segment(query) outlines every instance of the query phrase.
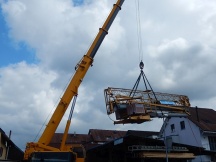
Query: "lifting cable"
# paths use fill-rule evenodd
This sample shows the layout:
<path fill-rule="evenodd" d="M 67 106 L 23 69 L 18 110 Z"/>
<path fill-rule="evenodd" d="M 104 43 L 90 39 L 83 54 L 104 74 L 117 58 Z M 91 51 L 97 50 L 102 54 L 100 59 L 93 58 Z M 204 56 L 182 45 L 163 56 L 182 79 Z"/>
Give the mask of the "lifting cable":
<path fill-rule="evenodd" d="M 137 82 L 136 80 L 135 84 L 132 89 L 129 96 L 132 97 L 134 97 L 137 90 L 138 86 L 140 82 L 141 77 L 142 78 L 145 86 L 145 90 L 148 94 L 148 95 L 150 99 L 150 96 L 148 92 L 152 92 L 154 97 L 157 103 L 157 101 L 158 101 L 156 96 L 153 90 L 153 89 L 150 84 L 143 70 L 144 66 L 144 63 L 141 61 L 139 65 L 140 69 L 140 75 L 138 77 Z M 150 89 L 147 88 L 149 87 Z"/>
<path fill-rule="evenodd" d="M 142 59 L 143 61 L 143 56 L 142 41 L 142 36 L 140 18 L 140 9 L 139 0 L 135 0 L 136 12 L 137 29 L 137 33 L 138 45 L 139 59 L 139 63 Z"/>
<path fill-rule="evenodd" d="M 159 103 L 154 91 L 149 82 L 143 70 L 144 66 L 143 60 L 143 56 L 142 39 L 142 32 L 141 28 L 140 13 L 140 5 L 139 0 L 135 0 L 136 12 L 137 29 L 138 46 L 139 58 L 140 75 L 138 77 L 137 81 L 136 81 L 134 86 L 129 95 L 130 97 L 134 97 L 141 79 L 142 78 L 144 83 L 145 89 L 146 93 L 147 92 L 149 99 L 151 99 L 150 93 L 152 93 L 154 98 L 157 104 L 158 103 Z M 161 111 L 162 115 L 163 113 L 159 106 L 159 110 Z M 149 86 L 149 90 L 148 88 Z"/>
<path fill-rule="evenodd" d="M 135 0 L 136 12 L 137 29 L 138 46 L 139 58 L 139 62 L 140 62 L 139 66 L 141 71 L 139 76 L 129 96 L 134 97 L 135 93 L 137 89 L 141 78 L 143 78 L 144 84 L 147 92 L 148 90 L 149 92 L 148 87 L 148 85 L 153 94 L 155 99 L 156 99 L 157 102 L 157 100 L 156 96 L 146 76 L 144 73 L 143 68 L 144 68 L 144 64 L 142 60 L 143 60 L 143 54 L 142 41 L 142 37 L 140 15 L 140 7 L 139 0 Z"/>

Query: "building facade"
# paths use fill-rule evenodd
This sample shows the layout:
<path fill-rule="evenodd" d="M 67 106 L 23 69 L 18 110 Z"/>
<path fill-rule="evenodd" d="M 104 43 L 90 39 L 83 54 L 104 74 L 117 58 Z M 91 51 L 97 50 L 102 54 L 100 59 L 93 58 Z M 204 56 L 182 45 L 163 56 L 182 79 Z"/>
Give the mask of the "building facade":
<path fill-rule="evenodd" d="M 4 160 L 7 159 L 7 138 L 5 137 L 5 133 L 0 127 L 0 160 Z"/>
<path fill-rule="evenodd" d="M 0 127 L 0 161 L 3 160 L 14 160 L 18 161 L 22 160 L 24 155 L 23 151 L 18 148 L 10 139 Z"/>
<path fill-rule="evenodd" d="M 213 109 L 200 108 L 194 107 L 196 108 L 190 108 L 190 116 L 186 117 L 171 117 L 166 119 L 162 127 L 160 132 L 160 136 L 164 138 L 171 138 L 173 142 L 203 148 L 205 149 L 205 153 L 199 153 L 203 155 L 201 155 L 196 157 L 193 161 L 194 162 L 203 161 L 208 162 L 215 161 L 216 147 L 216 111 L 212 110 Z"/>

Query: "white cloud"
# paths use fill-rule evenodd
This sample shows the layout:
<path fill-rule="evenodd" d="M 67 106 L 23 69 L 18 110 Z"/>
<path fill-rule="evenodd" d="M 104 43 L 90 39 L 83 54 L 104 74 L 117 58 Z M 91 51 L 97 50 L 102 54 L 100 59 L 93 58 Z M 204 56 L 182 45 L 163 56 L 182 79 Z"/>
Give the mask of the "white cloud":
<path fill-rule="evenodd" d="M 18 43 L 23 42 L 36 51 L 36 57 L 41 61 L 36 65 L 29 65 L 23 62 L 0 69 L 0 87 L 1 109 L 1 127 L 7 132 L 10 128 L 14 133 L 15 140 L 23 150 L 25 143 L 33 139 L 59 98 L 63 88 L 74 71 L 74 67 L 87 50 L 110 10 L 115 0 L 91 1 L 85 1 L 82 6 L 74 6 L 70 0 L 40 0 L 10 0 L 1 2 L 6 22 L 10 29 L 9 33 L 12 40 Z M 193 106 L 205 105 L 214 108 L 215 89 L 213 85 L 215 81 L 215 36 L 215 1 L 210 0 L 201 5 L 202 1 L 172 1 L 166 0 L 155 5 L 155 1 L 140 1 L 140 18 L 142 33 L 144 70 L 152 86 L 155 91 L 189 95 Z M 71 132 L 87 133 L 90 128 L 107 129 L 129 129 L 154 130 L 159 131 L 162 120 L 157 120 L 139 125 L 113 125 L 106 114 L 103 92 L 106 87 L 132 88 L 139 74 L 139 55 L 137 47 L 137 26 L 134 1 L 125 1 L 122 8 L 97 54 L 94 63 L 87 74 L 79 90 L 79 94 L 72 121 Z M 57 131 L 63 131 L 64 123 L 67 118 L 67 113 Z"/>
<path fill-rule="evenodd" d="M 6 131 L 12 130 L 15 134 L 19 133 L 19 137 L 14 137 L 20 146 L 24 147 L 25 143 L 21 144 L 19 140 L 20 136 L 26 134 L 26 138 L 30 140 L 31 138 L 28 137 L 28 135 L 33 135 L 35 136 L 41 125 L 44 120 L 53 107 L 53 99 L 57 99 L 57 95 L 58 91 L 51 87 L 51 83 L 55 78 L 55 74 L 51 72 L 44 71 L 39 67 L 35 65 L 28 65 L 24 62 L 15 65 L 11 65 L 5 68 L 1 68 L 0 71 L 1 75 L 0 80 L 0 103 L 1 111 L 0 115 L 1 123 L 1 127 Z"/>

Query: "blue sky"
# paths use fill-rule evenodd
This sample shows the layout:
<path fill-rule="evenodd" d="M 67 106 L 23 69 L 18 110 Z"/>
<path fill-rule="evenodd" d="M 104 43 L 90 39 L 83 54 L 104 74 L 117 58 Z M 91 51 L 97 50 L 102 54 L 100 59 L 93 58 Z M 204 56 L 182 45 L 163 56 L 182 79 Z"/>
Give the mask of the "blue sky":
<path fill-rule="evenodd" d="M 82 4 L 84 0 L 73 0 L 75 6 L 81 5 Z"/>
<path fill-rule="evenodd" d="M 0 10 L 0 50 L 0 56 L 1 54 L 0 63 L 0 67 L 2 67 L 19 62 L 24 61 L 28 63 L 34 63 L 35 61 L 35 55 L 34 50 L 29 48 L 25 43 L 16 43 L 10 38 L 9 33 L 9 29 L 5 21 L 2 11 L 1 7 Z"/>
<path fill-rule="evenodd" d="M 20 42 L 18 43 L 11 39 L 10 36 L 9 32 L 9 28 L 6 23 L 5 20 L 4 16 L 2 12 L 2 8 L 0 8 L 0 67 L 4 67 L 10 64 L 14 64 L 18 62 L 24 61 L 27 63 L 37 63 L 38 61 L 36 57 L 35 58 L 35 53 L 34 49 L 32 49 L 24 42 Z M 84 0 L 73 0 L 75 6 L 78 6 L 82 4 Z"/>

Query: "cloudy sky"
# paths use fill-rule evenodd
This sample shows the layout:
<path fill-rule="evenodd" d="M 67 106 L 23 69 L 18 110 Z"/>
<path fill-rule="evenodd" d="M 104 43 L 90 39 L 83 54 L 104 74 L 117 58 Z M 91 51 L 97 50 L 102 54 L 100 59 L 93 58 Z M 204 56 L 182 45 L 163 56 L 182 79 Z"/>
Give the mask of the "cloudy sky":
<path fill-rule="evenodd" d="M 159 131 L 162 124 L 161 120 L 154 120 L 148 123 L 128 125 L 114 125 L 106 114 L 103 90 L 108 87 L 132 88 L 140 72 L 139 67 L 140 58 L 142 58 L 145 65 L 144 71 L 155 92 L 161 92 L 188 95 L 192 106 L 215 108 L 216 100 L 216 89 L 215 85 L 216 75 L 216 0 L 183 0 L 179 1 L 167 0 L 162 1 L 158 0 L 143 0 L 139 2 L 139 20 L 136 16 L 138 11 L 137 0 L 126 0 L 123 5 L 108 34 L 97 53 L 94 62 L 94 66 L 90 68 L 79 90 L 79 94 L 72 120 L 70 132 L 87 133 L 89 129 L 140 130 Z M 63 0 L 0 0 L 0 127 L 8 134 L 12 129 L 12 139 L 20 148 L 24 150 L 26 142 L 35 140 L 44 128 L 43 123 L 47 123 L 65 88 L 74 72 L 74 68 L 77 63 L 86 52 L 116 0 L 85 0 L 81 1 Z M 56 132 L 63 132 L 65 123 L 68 117 L 68 111 Z M 137 49 L 141 43 L 142 53 Z M 141 31 L 137 35 L 137 28 Z M 137 40 L 142 37 L 142 42 Z"/>

